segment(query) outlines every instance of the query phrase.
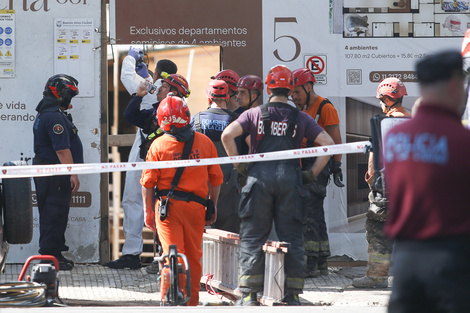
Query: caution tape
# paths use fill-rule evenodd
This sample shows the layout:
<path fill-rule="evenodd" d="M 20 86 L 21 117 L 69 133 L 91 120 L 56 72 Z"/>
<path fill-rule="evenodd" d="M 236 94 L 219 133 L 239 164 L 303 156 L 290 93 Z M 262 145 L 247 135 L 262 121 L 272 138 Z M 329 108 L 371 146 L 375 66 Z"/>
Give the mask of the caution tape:
<path fill-rule="evenodd" d="M 131 171 L 147 169 L 160 169 L 193 166 L 204 166 L 218 164 L 240 163 L 283 160 L 341 154 L 364 153 L 370 145 L 370 141 L 352 142 L 351 143 L 298 149 L 278 151 L 272 152 L 225 157 L 197 159 L 148 162 L 131 162 L 109 163 L 62 164 L 50 165 L 34 165 L 4 166 L 0 167 L 0 178 L 11 178 L 38 177 L 59 175 L 82 174 L 91 174 L 122 171 Z"/>

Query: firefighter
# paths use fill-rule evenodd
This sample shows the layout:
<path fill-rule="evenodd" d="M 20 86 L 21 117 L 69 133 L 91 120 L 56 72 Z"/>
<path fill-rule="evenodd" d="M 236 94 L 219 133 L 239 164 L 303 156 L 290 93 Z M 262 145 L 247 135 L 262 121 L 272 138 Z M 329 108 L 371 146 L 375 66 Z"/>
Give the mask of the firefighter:
<path fill-rule="evenodd" d="M 192 116 L 191 121 L 192 129 L 202 133 L 209 137 L 217 148 L 218 157 L 225 157 L 227 155 L 220 139 L 223 131 L 229 124 L 238 118 L 238 114 L 231 111 L 226 108 L 229 97 L 229 86 L 222 80 L 211 80 L 207 86 L 206 91 L 210 107 L 206 111 L 200 112 Z M 239 229 L 238 207 L 239 201 L 239 187 L 237 181 L 237 172 L 232 164 L 222 164 L 221 168 L 224 174 L 224 181 L 221 187 L 218 202 L 219 209 L 216 222 L 211 227 L 231 232 L 238 233 Z"/>
<path fill-rule="evenodd" d="M 262 291 L 264 282 L 264 255 L 262 247 L 268 237 L 274 221 L 276 232 L 280 240 L 292 243 L 285 257 L 284 269 L 286 276 L 284 301 L 289 305 L 300 305 L 299 296 L 304 287 L 303 258 L 304 252 L 302 240 L 302 207 L 300 194 L 303 178 L 306 182 L 313 181 L 327 163 L 329 156 L 318 157 L 310 171 L 301 172 L 299 159 L 262 162 L 234 164 L 241 172 L 245 172 L 247 176 L 246 184 L 242 190 L 239 209 L 240 223 L 240 268 L 239 287 L 243 294 L 240 304 L 248 306 L 258 305 L 257 292 Z M 237 120 L 227 126 L 222 135 L 222 141 L 229 156 L 239 155 L 234 139 L 247 131 L 251 137 L 250 153 L 257 153 L 299 148 L 304 137 L 314 140 L 319 145 L 332 145 L 334 140 L 309 116 L 288 103 L 288 99 L 294 87 L 292 73 L 286 66 L 278 65 L 270 69 L 266 79 L 267 91 L 270 96 L 267 104 L 243 112 Z"/>
<path fill-rule="evenodd" d="M 372 189 L 372 185 L 375 173 L 374 169 L 373 154 L 369 154 L 368 170 L 365 176 L 365 179 L 371 189 L 369 196 L 369 208 L 367 213 L 365 226 L 368 245 L 368 259 L 365 277 L 353 279 L 352 287 L 359 288 L 388 288 L 388 275 L 392 250 L 392 243 L 384 234 L 383 229 L 388 213 L 386 205 L 386 200 L 383 193 L 379 193 Z M 380 100 L 381 108 L 387 117 L 410 117 L 411 115 L 402 107 L 403 98 L 407 93 L 405 85 L 398 79 L 393 77 L 384 79 L 378 86 L 376 96 Z"/>
<path fill-rule="evenodd" d="M 162 71 L 162 82 L 157 93 L 157 102 L 153 104 L 151 109 L 145 110 L 141 110 L 140 107 L 142 100 L 149 92 L 144 84 L 140 84 L 135 95 L 133 95 L 123 114 L 125 119 L 132 124 L 143 129 L 146 134 L 150 134 L 154 131 L 153 126 L 159 124 L 155 121 L 156 113 L 159 103 L 171 92 L 175 95 L 181 98 L 185 98 L 189 97 L 190 93 L 189 85 L 186 79 L 181 74 L 169 74 Z"/>
<path fill-rule="evenodd" d="M 241 114 L 242 112 L 251 108 L 257 107 L 260 103 L 260 97 L 262 93 L 263 89 L 263 84 L 262 79 L 255 75 L 244 75 L 238 82 L 238 91 L 237 100 L 239 103 L 239 108 L 236 112 Z M 248 154 L 249 148 L 249 138 L 248 134 L 243 134 L 241 140 L 239 153 L 243 155 Z M 239 180 L 243 180 L 244 178 L 239 176 Z"/>
<path fill-rule="evenodd" d="M 170 198 L 167 197 L 172 187 L 176 169 L 144 169 L 141 178 L 145 217 L 145 225 L 154 231 L 157 231 L 161 242 L 164 254 L 168 253 L 170 244 L 177 244 L 178 252 L 186 255 L 189 262 L 191 277 L 191 296 L 188 305 L 197 306 L 199 298 L 200 279 L 202 274 L 202 241 L 204 226 L 215 222 L 217 214 L 217 202 L 221 183 L 223 182 L 223 175 L 219 165 L 211 165 L 207 166 L 186 167 Z M 157 111 L 158 123 L 165 133 L 153 141 L 147 155 L 147 161 L 179 160 L 182 156 L 182 152 L 186 142 L 193 140 L 192 148 L 189 157 L 190 159 L 213 158 L 217 157 L 217 151 L 211 140 L 206 136 L 197 132 L 193 132 L 190 125 L 190 114 L 187 106 L 180 97 L 169 95 L 160 104 Z M 154 208 L 159 208 L 159 204 L 167 202 L 167 216 L 163 221 L 157 217 L 152 208 L 154 191 L 159 196 Z M 213 200 L 215 208 L 215 213 L 206 220 L 206 207 L 207 199 Z"/>
<path fill-rule="evenodd" d="M 328 165 L 324 168 L 315 181 L 303 187 L 305 194 L 303 202 L 306 218 L 303 225 L 304 245 L 306 257 L 305 273 L 306 277 L 317 277 L 321 275 L 328 275 L 327 257 L 331 255 L 330 251 L 328 234 L 325 220 L 324 205 L 324 199 L 326 196 L 326 188 L 329 182 L 330 173 L 333 177 L 333 181 L 337 187 L 345 187 L 342 183 L 343 176 L 341 169 L 341 164 L 342 154 L 333 155 Z M 311 70 L 305 68 L 301 68 L 293 71 L 294 83 L 294 89 L 292 95 L 293 102 L 299 109 L 305 112 L 317 121 L 320 126 L 325 129 L 337 145 L 342 143 L 339 125 L 338 113 L 330 101 L 316 94 L 314 90 L 314 85 L 316 81 L 315 77 Z M 301 167 L 305 170 L 312 166 L 315 158 L 303 158 Z M 312 140 L 304 140 L 302 147 L 311 147 L 315 145 Z"/>
<path fill-rule="evenodd" d="M 33 126 L 34 140 L 34 156 L 33 165 L 52 164 L 66 164 L 83 163 L 83 147 L 77 129 L 73 123 L 71 115 L 66 110 L 72 107 L 71 100 L 79 93 L 77 80 L 69 75 L 59 74 L 51 77 L 47 80 L 43 94 L 43 98 L 36 107 L 37 115 Z M 75 174 L 69 175 L 38 177 L 34 177 L 39 215 L 39 254 L 44 255 L 51 255 L 57 258 L 60 270 L 71 270 L 74 266 L 74 262 L 65 258 L 61 252 L 70 250 L 65 241 L 65 235 L 70 207 L 71 193 L 78 191 L 80 184 L 79 177 Z"/>
<path fill-rule="evenodd" d="M 252 107 L 256 107 L 260 104 L 259 100 L 263 90 L 263 84 L 262 79 L 255 75 L 246 75 L 241 77 L 237 84 L 238 88 L 237 100 L 241 109 L 246 110 Z"/>
<path fill-rule="evenodd" d="M 140 181 L 141 171 L 128 171 L 126 176 L 123 194 L 122 205 L 124 214 L 123 227 L 123 232 L 125 237 L 125 241 L 122 247 L 122 256 L 115 260 L 106 263 L 105 266 L 116 269 L 137 269 L 141 268 L 140 256 L 143 250 L 143 242 L 142 231 L 144 223 L 143 204 L 142 202 Z M 121 81 L 131 95 L 136 93 L 142 80 L 139 76 L 152 83 L 161 82 L 161 72 L 172 73 L 176 73 L 178 67 L 172 61 L 163 59 L 158 61 L 155 68 L 155 72 L 153 80 L 147 71 L 147 67 L 143 60 L 143 53 L 141 49 L 131 46 L 127 56 L 123 59 L 121 74 Z M 128 162 L 140 162 L 144 161 L 140 153 L 140 146 L 145 136 L 141 127 L 138 130 L 128 158 Z M 149 110 L 153 109 L 152 104 L 158 101 L 155 93 L 151 94 L 149 92 L 146 96 L 142 97 L 139 110 Z M 145 268 L 148 271 L 150 267 Z"/>
<path fill-rule="evenodd" d="M 240 78 L 238 74 L 235 71 L 228 69 L 220 71 L 217 75 L 210 77 L 213 79 L 222 80 L 226 82 L 229 88 L 229 100 L 227 103 L 227 109 L 238 114 L 240 114 L 243 110 L 239 108 L 239 104 L 236 98 L 238 92 L 238 88 L 237 84 Z"/>

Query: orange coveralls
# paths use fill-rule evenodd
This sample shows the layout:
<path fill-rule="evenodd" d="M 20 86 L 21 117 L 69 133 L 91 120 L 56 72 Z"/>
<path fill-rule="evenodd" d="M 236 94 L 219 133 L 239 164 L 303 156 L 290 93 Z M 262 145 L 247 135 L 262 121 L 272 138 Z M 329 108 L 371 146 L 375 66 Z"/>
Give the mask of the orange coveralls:
<path fill-rule="evenodd" d="M 162 222 L 156 213 L 156 226 L 164 254 L 168 253 L 170 244 L 176 244 L 179 253 L 185 254 L 188 259 L 191 275 L 191 296 L 188 305 L 197 306 L 199 299 L 200 279 L 202 275 L 202 266 L 201 261 L 202 253 L 202 240 L 205 223 L 205 207 L 197 202 L 189 202 L 170 199 L 167 218 Z M 219 165 L 187 167 L 184 170 L 176 190 L 191 192 L 205 199 L 209 192 L 209 185 L 217 186 L 223 183 L 223 174 Z M 163 135 L 153 142 L 147 154 L 147 161 L 180 160 L 185 142 L 178 142 L 173 136 Z M 149 188 L 156 187 L 160 190 L 169 189 L 177 168 L 153 169 L 143 170 L 140 182 L 142 186 Z M 192 149 L 189 158 L 192 159 L 213 158 L 217 157 L 217 152 L 215 146 L 207 136 L 196 132 Z M 158 208 L 159 200 L 157 200 L 154 208 Z M 148 215 L 154 212 L 147 212 Z"/>

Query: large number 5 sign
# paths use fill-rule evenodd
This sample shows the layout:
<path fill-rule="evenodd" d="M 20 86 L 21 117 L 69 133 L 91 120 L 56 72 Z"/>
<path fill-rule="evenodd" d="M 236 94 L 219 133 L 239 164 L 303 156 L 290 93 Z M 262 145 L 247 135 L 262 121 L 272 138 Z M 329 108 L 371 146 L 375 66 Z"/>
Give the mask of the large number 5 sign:
<path fill-rule="evenodd" d="M 276 27 L 278 23 L 297 23 L 297 18 L 293 17 L 277 17 L 275 18 L 274 19 L 274 42 L 282 38 L 289 38 L 294 43 L 295 47 L 295 52 L 294 56 L 290 59 L 285 59 L 281 58 L 277 49 L 273 52 L 274 56 L 279 60 L 285 62 L 290 62 L 296 59 L 299 55 L 301 50 L 301 46 L 299 40 L 296 38 L 292 36 L 287 35 L 277 36 L 276 33 Z"/>

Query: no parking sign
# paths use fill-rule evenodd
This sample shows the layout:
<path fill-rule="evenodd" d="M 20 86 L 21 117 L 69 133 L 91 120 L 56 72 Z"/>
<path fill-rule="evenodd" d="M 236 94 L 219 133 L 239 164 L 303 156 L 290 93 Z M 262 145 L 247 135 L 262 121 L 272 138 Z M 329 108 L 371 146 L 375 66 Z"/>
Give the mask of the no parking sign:
<path fill-rule="evenodd" d="M 327 56 L 318 54 L 319 55 L 305 55 L 304 57 L 304 61 L 305 67 L 311 70 L 315 76 L 316 80 L 316 84 L 321 84 L 326 85 L 327 81 L 326 77 L 327 71 Z"/>

